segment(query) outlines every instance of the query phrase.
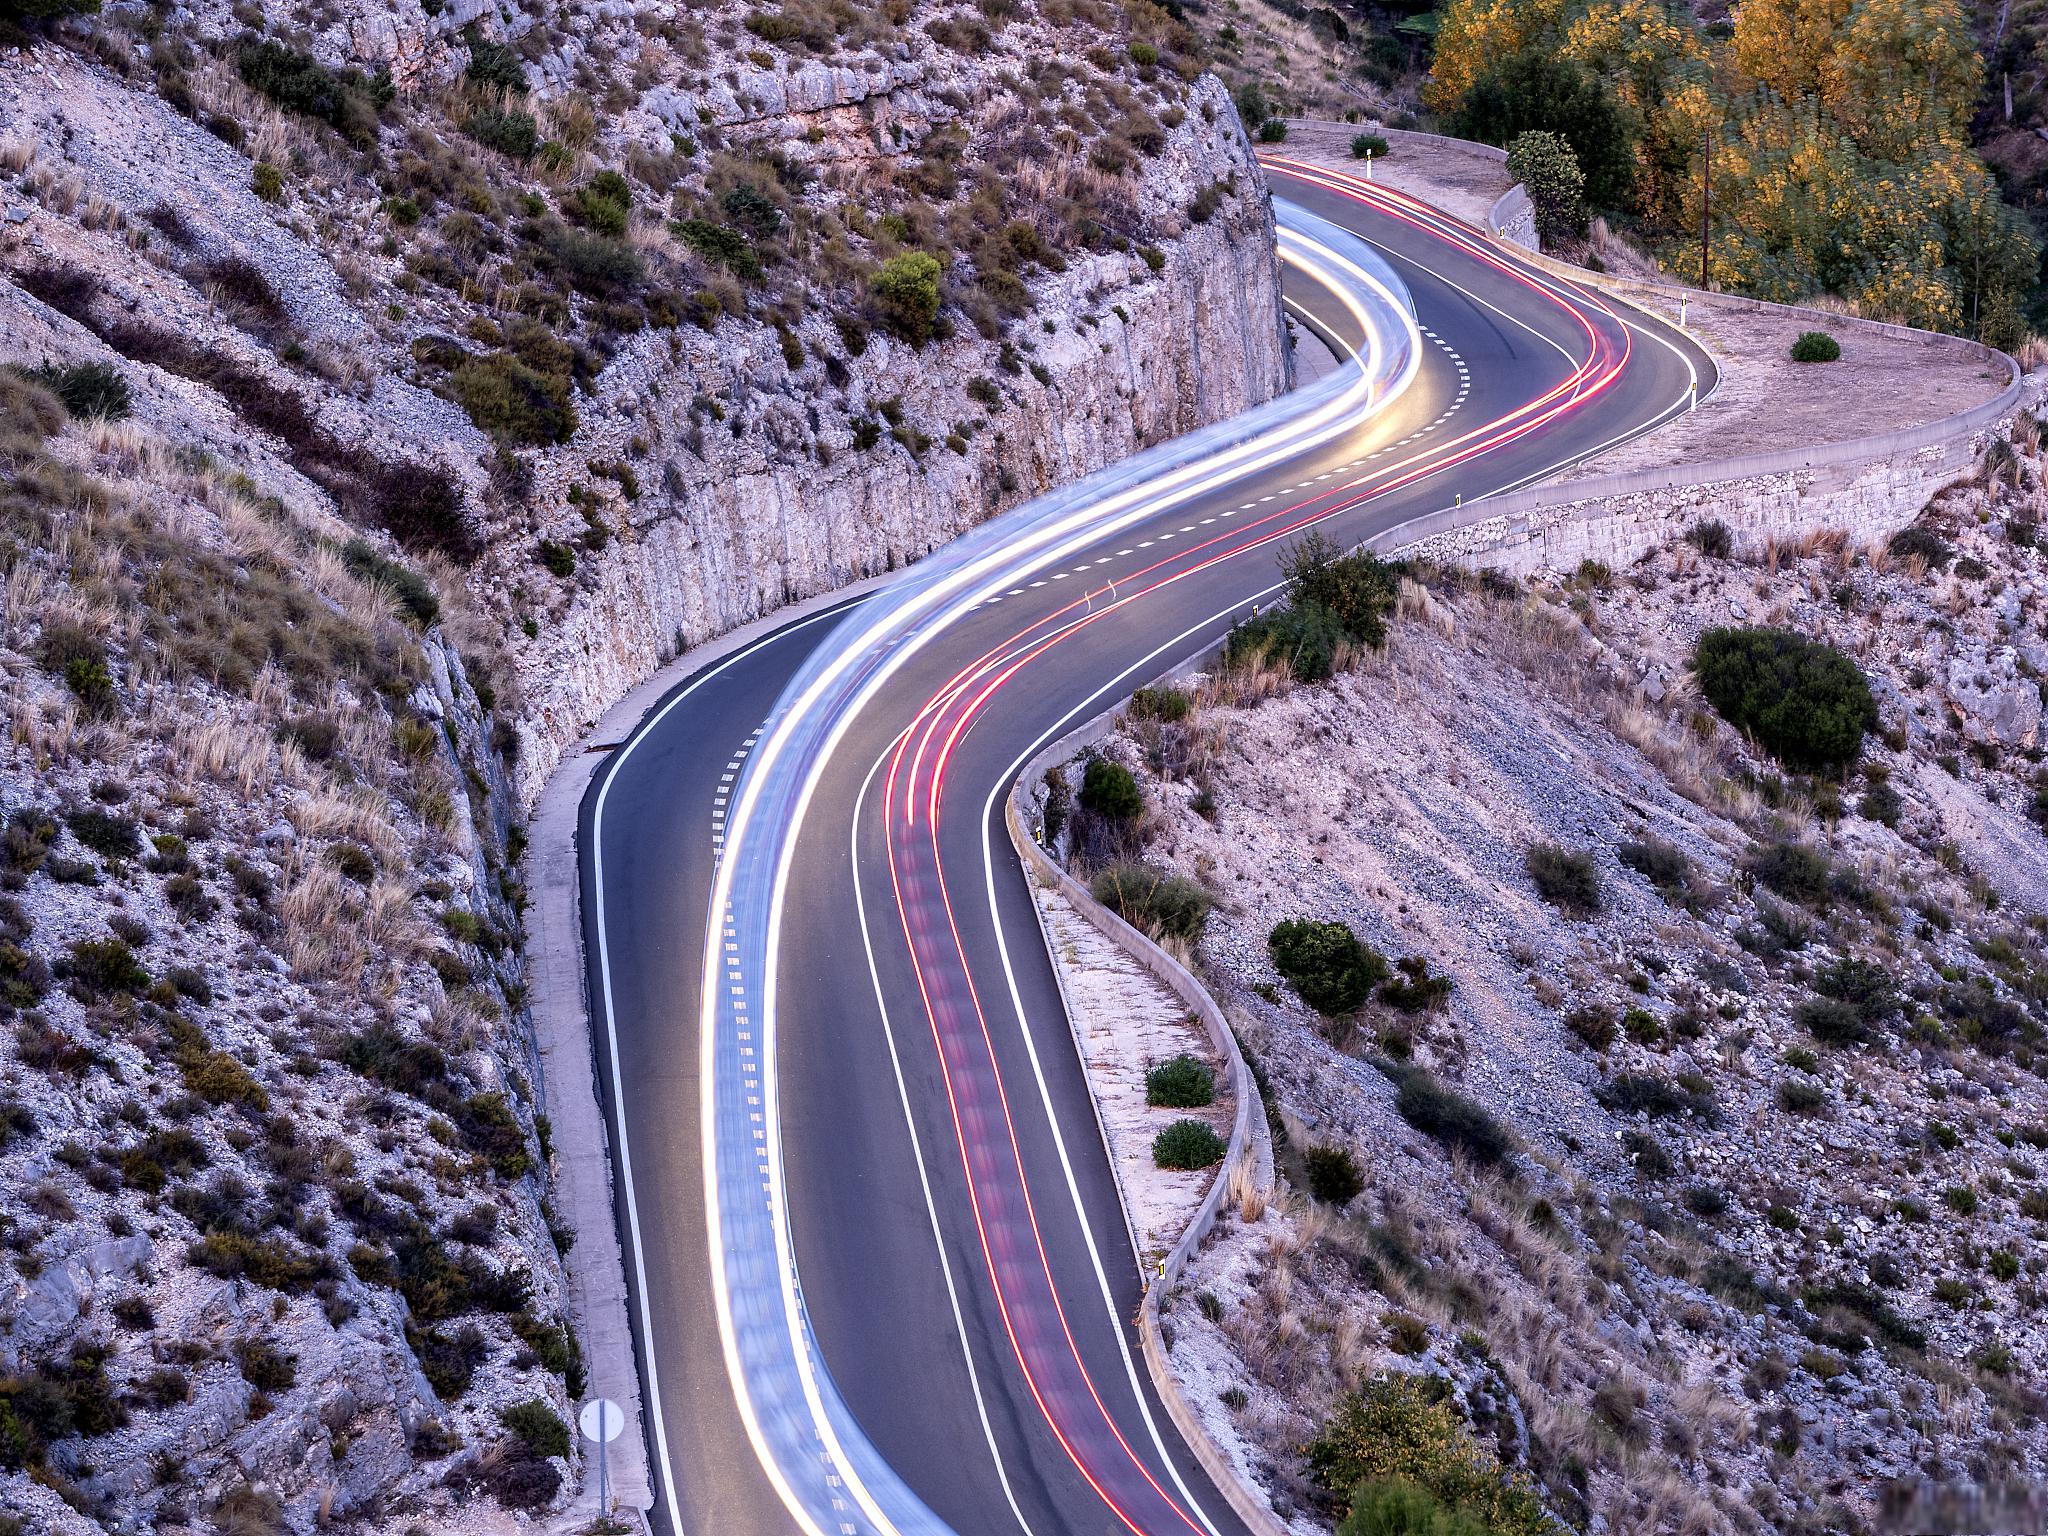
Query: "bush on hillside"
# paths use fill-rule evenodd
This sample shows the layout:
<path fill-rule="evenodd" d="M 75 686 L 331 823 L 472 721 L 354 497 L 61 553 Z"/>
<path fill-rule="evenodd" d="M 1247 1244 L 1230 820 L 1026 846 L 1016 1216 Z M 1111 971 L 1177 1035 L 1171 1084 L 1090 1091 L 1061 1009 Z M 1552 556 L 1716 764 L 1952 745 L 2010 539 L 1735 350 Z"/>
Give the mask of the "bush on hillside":
<path fill-rule="evenodd" d="M 1399 1068 L 1395 1108 L 1410 1125 L 1452 1150 L 1462 1151 L 1484 1165 L 1500 1163 L 1513 1148 L 1509 1133 L 1482 1105 L 1440 1082 L 1422 1067 Z"/>
<path fill-rule="evenodd" d="M 541 146 L 537 122 L 532 114 L 514 109 L 494 107 L 478 107 L 463 123 L 463 131 L 482 146 L 521 162 L 529 161 Z"/>
<path fill-rule="evenodd" d="M 544 374 L 507 352 L 468 358 L 449 375 L 448 387 L 477 428 L 514 444 L 545 444 L 566 441 L 577 428 L 577 415 L 569 399 L 569 382 L 566 377 Z"/>
<path fill-rule="evenodd" d="M 1311 531 L 1288 549 L 1280 559 L 1280 569 L 1287 580 L 1289 604 L 1296 609 L 1319 608 L 1329 612 L 1350 639 L 1375 648 L 1384 643 L 1386 616 L 1393 611 L 1398 595 L 1398 573 L 1370 552 L 1341 553 L 1336 545 L 1318 531 Z"/>
<path fill-rule="evenodd" d="M 118 369 L 106 363 L 90 362 L 59 368 L 46 366 L 30 376 L 57 397 L 71 417 L 88 420 L 116 420 L 129 415 L 131 399 L 128 381 Z"/>
<path fill-rule="evenodd" d="M 1733 532 L 1727 523 L 1719 519 L 1703 519 L 1690 526 L 1685 537 L 1705 556 L 1718 559 L 1729 559 L 1733 552 Z"/>
<path fill-rule="evenodd" d="M 357 148 L 366 148 L 376 140 L 379 110 L 391 99 L 392 89 L 388 77 L 369 78 L 354 70 L 332 71 L 309 54 L 249 33 L 236 43 L 236 65 L 244 83 L 287 111 L 326 122 Z"/>
<path fill-rule="evenodd" d="M 1197 882 L 1141 862 L 1123 862 L 1109 866 L 1096 875 L 1091 887 L 1095 899 L 1139 930 L 1192 941 L 1200 936 L 1213 900 Z"/>
<path fill-rule="evenodd" d="M 1790 768 L 1808 772 L 1839 772 L 1857 761 L 1865 733 L 1877 725 L 1878 713 L 1865 676 L 1851 659 L 1829 646 L 1783 629 L 1715 627 L 1703 633 L 1696 648 L 1693 663 L 1703 694 L 1726 721 L 1753 736 L 1762 748 Z"/>
<path fill-rule="evenodd" d="M 1601 889 L 1597 870 L 1589 853 L 1565 848 L 1551 843 L 1537 843 L 1525 855 L 1526 868 L 1540 896 L 1569 915 L 1583 917 L 1598 911 L 1601 904 Z"/>
<path fill-rule="evenodd" d="M 1498 1536 L 1555 1536 L 1558 1529 L 1525 1476 L 1503 1470 L 1491 1452 L 1475 1439 L 1459 1410 L 1449 1382 L 1441 1377 L 1394 1373 L 1370 1381 L 1340 1402 L 1304 1452 L 1314 1481 L 1338 1499 L 1351 1501 L 1339 1529 L 1341 1536 L 1466 1536 L 1469 1531 Z M 1422 1494 L 1428 1505 L 1399 1489 Z"/>
<path fill-rule="evenodd" d="M 1137 817 L 1143 809 L 1143 794 L 1130 770 L 1110 759 L 1097 756 L 1089 758 L 1084 771 L 1078 802 L 1085 811 L 1113 822 L 1128 823 Z"/>
<path fill-rule="evenodd" d="M 1318 1201 L 1341 1208 L 1363 1191 L 1364 1177 L 1352 1153 L 1344 1147 L 1326 1143 L 1311 1145 L 1305 1152 L 1305 1168 L 1309 1192 Z"/>
<path fill-rule="evenodd" d="M 935 258 L 921 250 L 900 253 L 883 262 L 869 279 L 869 289 L 877 322 L 914 346 L 923 346 L 933 335 L 941 304 L 939 282 L 941 267 Z"/>
<path fill-rule="evenodd" d="M 1233 628 L 1225 642 L 1222 655 L 1227 666 L 1242 666 L 1254 660 L 1266 660 L 1285 666 L 1295 681 L 1310 684 L 1329 679 L 1349 638 L 1340 622 L 1326 609 L 1291 607 L 1253 617 Z"/>
<path fill-rule="evenodd" d="M 1898 531 L 1887 542 L 1887 553 L 1892 559 L 1903 560 L 1917 557 L 1929 570 L 1940 570 L 1946 567 L 1955 554 L 1953 548 L 1930 528 L 1920 524 L 1914 524 Z"/>
<path fill-rule="evenodd" d="M 1268 952 L 1277 970 L 1307 1005 L 1327 1017 L 1338 1017 L 1360 1009 L 1390 974 L 1386 959 L 1362 943 L 1345 923 L 1297 919 L 1280 922 L 1269 934 Z"/>
<path fill-rule="evenodd" d="M 1384 158 L 1389 152 L 1389 143 L 1382 135 L 1371 133 L 1360 133 L 1351 140 L 1350 151 L 1353 158 L 1362 159 L 1375 159 Z"/>

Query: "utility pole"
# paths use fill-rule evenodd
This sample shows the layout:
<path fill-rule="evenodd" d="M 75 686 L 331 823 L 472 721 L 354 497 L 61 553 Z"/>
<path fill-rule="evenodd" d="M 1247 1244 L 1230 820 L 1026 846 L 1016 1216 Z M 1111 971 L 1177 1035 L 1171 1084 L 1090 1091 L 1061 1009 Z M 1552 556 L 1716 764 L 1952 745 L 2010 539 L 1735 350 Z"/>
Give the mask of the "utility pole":
<path fill-rule="evenodd" d="M 1700 286 L 1704 292 L 1709 289 L 1709 239 L 1711 184 L 1711 129 L 1703 129 L 1702 206 L 1700 237 Z"/>

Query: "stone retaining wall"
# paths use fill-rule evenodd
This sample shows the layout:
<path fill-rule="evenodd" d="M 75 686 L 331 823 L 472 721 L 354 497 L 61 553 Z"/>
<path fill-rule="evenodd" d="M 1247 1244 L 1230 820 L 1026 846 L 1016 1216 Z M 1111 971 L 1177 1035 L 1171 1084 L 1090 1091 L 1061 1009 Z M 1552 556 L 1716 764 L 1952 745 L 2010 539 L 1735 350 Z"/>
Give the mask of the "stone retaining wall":
<path fill-rule="evenodd" d="M 1523 575 L 1540 570 L 1571 571 L 1588 559 L 1614 567 L 1631 563 L 1706 519 L 1719 519 L 1734 532 L 1738 546 L 1836 528 L 1866 542 L 1884 538 L 1910 523 L 1939 489 L 1971 471 L 1987 442 L 2004 432 L 2020 402 L 2021 383 L 1988 404 L 2001 408 L 1991 420 L 1916 449 L 1885 453 L 1876 439 L 1840 445 L 1845 458 L 1817 449 L 1810 464 L 1746 469 L 1743 460 L 1574 482 L 1498 498 L 1499 511 L 1475 518 L 1473 504 L 1440 511 L 1391 529 L 1371 542 L 1375 549 Z M 2028 394 L 2038 398 L 2038 378 Z"/>

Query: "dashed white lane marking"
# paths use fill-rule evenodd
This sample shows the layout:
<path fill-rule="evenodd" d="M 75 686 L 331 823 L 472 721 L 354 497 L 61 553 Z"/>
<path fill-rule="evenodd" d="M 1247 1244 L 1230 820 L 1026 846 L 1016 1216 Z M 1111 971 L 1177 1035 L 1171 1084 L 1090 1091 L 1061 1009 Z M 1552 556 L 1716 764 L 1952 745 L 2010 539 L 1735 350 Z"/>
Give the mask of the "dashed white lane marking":
<path fill-rule="evenodd" d="M 726 815 L 732 782 L 736 777 L 765 729 L 765 724 L 756 728 L 747 736 L 726 765 L 726 771 L 721 775 L 719 788 L 715 791 L 711 815 L 714 858 L 722 856 L 725 838 Z M 735 972 L 732 979 L 737 981 L 739 976 Z M 729 950 L 735 946 L 727 944 Z"/>

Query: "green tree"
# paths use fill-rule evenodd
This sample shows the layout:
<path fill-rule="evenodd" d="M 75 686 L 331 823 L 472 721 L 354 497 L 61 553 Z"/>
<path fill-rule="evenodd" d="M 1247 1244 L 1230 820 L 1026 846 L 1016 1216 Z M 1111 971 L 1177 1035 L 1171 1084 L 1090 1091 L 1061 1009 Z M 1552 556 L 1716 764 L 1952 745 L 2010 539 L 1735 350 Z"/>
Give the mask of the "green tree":
<path fill-rule="evenodd" d="M 1533 130 L 1517 136 L 1508 149 L 1508 173 L 1524 186 L 1533 206 L 1539 239 L 1547 245 L 1579 236 L 1585 231 L 1584 178 L 1570 145 L 1558 134 Z"/>
<path fill-rule="evenodd" d="M 889 330 L 916 346 L 921 346 L 932 337 L 940 307 L 940 265 L 934 257 L 919 250 L 892 256 L 875 271 L 869 284 L 878 319 Z"/>
<path fill-rule="evenodd" d="M 1584 179 L 1584 195 L 1598 207 L 1623 208 L 1634 205 L 1634 146 L 1641 129 L 1633 113 L 1623 108 L 1603 81 L 1550 47 L 1536 47 L 1503 58 L 1480 75 L 1455 112 L 1454 132 L 1505 148 L 1526 131 L 1547 131 L 1568 142 Z"/>

